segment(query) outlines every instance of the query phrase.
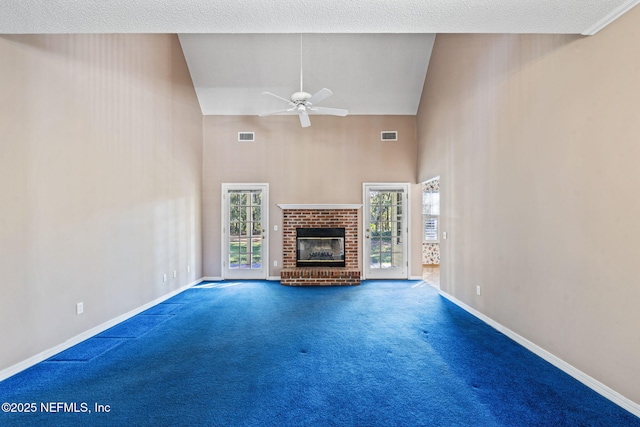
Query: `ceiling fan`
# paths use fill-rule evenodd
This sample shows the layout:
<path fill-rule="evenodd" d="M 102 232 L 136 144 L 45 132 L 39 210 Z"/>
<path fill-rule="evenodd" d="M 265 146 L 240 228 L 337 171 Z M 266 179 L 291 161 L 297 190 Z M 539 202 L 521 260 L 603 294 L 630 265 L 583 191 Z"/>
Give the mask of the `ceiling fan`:
<path fill-rule="evenodd" d="M 316 106 L 316 104 L 330 97 L 333 93 L 330 89 L 324 88 L 312 95 L 303 90 L 302 48 L 302 36 L 301 34 L 300 47 L 300 91 L 292 94 L 289 100 L 269 92 L 262 92 L 262 95 L 268 95 L 286 102 L 290 108 L 271 112 L 259 114 L 260 117 L 279 114 L 298 114 L 300 121 L 302 127 L 309 127 L 311 124 L 309 114 L 326 115 L 331 115 L 344 117 L 348 114 L 348 110 L 343 109 L 320 107 Z"/>

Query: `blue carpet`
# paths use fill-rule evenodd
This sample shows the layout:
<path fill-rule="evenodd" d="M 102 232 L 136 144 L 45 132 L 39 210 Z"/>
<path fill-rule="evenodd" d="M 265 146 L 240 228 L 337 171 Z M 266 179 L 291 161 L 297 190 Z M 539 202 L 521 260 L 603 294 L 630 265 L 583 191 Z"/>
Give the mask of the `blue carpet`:
<path fill-rule="evenodd" d="M 406 281 L 364 281 L 360 287 L 302 288 L 283 287 L 276 283 L 251 281 L 235 282 L 233 286 L 204 286 L 187 290 L 166 303 L 183 305 L 169 318 L 134 339 L 129 339 L 84 363 L 41 363 L 0 383 L 0 402 L 34 402 L 38 410 L 34 413 L 0 413 L 0 425 L 33 426 L 117 425 L 156 426 L 191 425 L 218 426 L 640 426 L 640 419 L 620 408 L 438 295 L 433 288 Z M 67 412 L 43 413 L 49 402 L 67 403 Z M 109 412 L 95 413 L 96 404 L 109 406 Z"/>

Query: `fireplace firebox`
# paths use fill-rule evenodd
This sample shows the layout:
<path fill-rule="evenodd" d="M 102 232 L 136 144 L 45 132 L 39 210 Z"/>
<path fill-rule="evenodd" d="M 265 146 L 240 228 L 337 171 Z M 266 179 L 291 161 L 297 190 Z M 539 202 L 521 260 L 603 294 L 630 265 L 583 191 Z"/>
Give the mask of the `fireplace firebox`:
<path fill-rule="evenodd" d="M 345 267 L 345 228 L 298 228 L 296 231 L 296 266 L 301 267 Z"/>

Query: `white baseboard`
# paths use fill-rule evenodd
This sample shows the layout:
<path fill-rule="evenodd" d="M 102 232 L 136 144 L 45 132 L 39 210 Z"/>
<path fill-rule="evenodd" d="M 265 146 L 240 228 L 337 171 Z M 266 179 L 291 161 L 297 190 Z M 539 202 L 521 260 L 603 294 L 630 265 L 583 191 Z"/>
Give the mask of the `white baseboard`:
<path fill-rule="evenodd" d="M 69 339 L 58 345 L 35 355 L 25 360 L 0 371 L 0 382 L 36 364 L 48 359 L 53 356 L 120 323 L 160 303 L 174 296 L 203 281 L 202 278 L 162 296 L 154 300 L 86 331 Z"/>
<path fill-rule="evenodd" d="M 640 404 L 636 403 L 578 369 L 561 359 L 530 341 L 476 310 L 444 291 L 440 290 L 440 295 L 452 302 L 513 340 L 582 383 L 609 400 L 628 411 L 636 416 L 640 417 Z"/>
<path fill-rule="evenodd" d="M 222 281 L 225 280 L 221 277 L 204 277 L 200 280 L 203 281 Z"/>
<path fill-rule="evenodd" d="M 281 277 L 279 276 L 268 276 L 267 280 L 270 281 L 280 281 L 281 279 Z"/>
<path fill-rule="evenodd" d="M 423 280 L 423 277 L 421 276 L 409 276 L 409 279 L 407 280 Z"/>

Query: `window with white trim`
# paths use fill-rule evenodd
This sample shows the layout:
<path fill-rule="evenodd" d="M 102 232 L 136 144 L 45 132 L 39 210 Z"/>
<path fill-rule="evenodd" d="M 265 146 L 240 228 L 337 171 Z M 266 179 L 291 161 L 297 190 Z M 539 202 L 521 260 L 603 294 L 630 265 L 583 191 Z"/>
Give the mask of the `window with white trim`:
<path fill-rule="evenodd" d="M 434 190 L 424 186 L 423 193 L 423 243 L 437 243 L 439 240 L 439 218 L 440 208 L 439 191 Z"/>

